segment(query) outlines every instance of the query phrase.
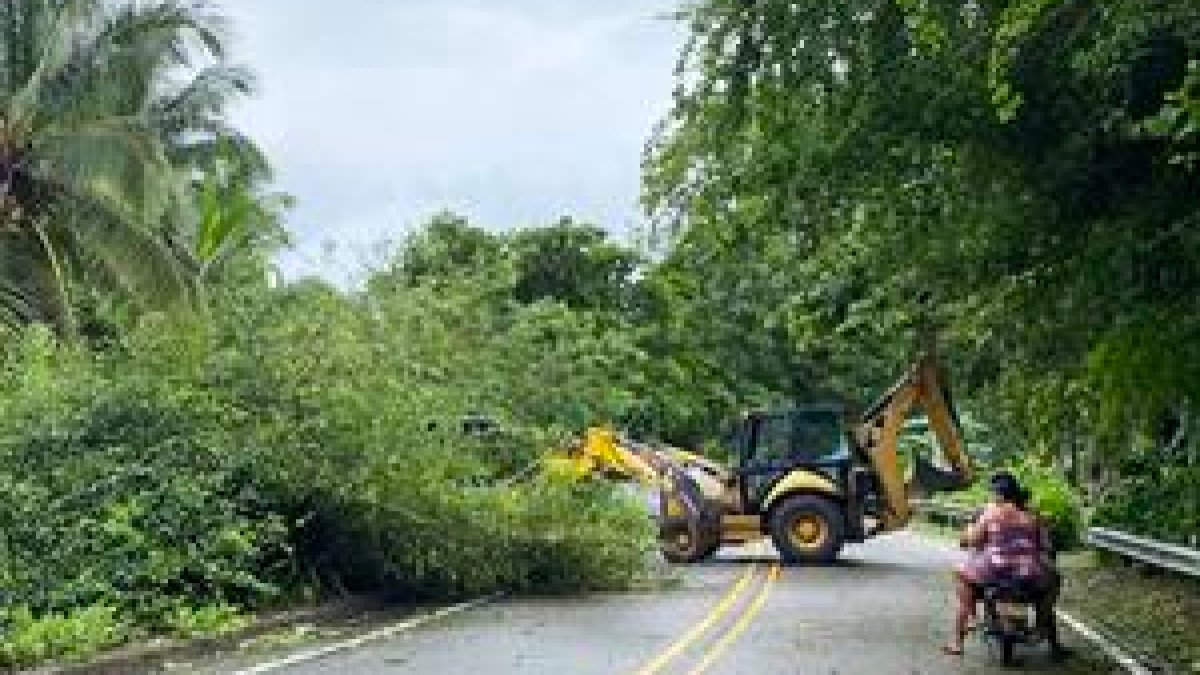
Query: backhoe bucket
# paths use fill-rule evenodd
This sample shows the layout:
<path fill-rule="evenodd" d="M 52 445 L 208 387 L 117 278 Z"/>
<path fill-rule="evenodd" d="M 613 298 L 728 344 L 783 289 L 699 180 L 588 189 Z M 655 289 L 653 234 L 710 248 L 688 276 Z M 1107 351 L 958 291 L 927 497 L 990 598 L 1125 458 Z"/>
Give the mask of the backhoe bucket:
<path fill-rule="evenodd" d="M 908 483 L 909 495 L 917 497 L 927 497 L 940 492 L 949 492 L 961 490 L 967 488 L 970 483 L 966 475 L 960 472 L 946 469 L 938 466 L 918 453 L 912 459 L 912 468 Z"/>

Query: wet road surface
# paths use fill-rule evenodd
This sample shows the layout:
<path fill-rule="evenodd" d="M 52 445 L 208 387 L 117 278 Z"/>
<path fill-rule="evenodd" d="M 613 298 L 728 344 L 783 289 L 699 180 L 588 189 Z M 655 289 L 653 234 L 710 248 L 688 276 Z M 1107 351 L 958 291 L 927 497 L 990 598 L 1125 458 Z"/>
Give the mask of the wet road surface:
<path fill-rule="evenodd" d="M 875 674 L 1006 673 L 976 640 L 970 640 L 965 657 L 947 657 L 938 650 L 948 635 L 951 612 L 948 571 L 959 553 L 911 533 L 899 533 L 846 549 L 843 564 L 831 567 L 779 567 L 769 545 L 725 550 L 709 563 L 677 568 L 683 581 L 678 587 L 654 592 L 593 596 L 584 598 L 504 601 L 463 612 L 381 640 L 293 666 L 268 670 L 287 675 L 314 675 L 320 673 L 509 673 L 598 675 L 675 673 L 834 674 Z M 1088 653 L 1087 644 L 1075 643 L 1078 656 L 1068 668 L 1050 665 L 1040 651 L 1031 652 L 1019 672 L 1118 673 Z M 237 672 L 246 665 L 227 662 L 192 672 Z"/>

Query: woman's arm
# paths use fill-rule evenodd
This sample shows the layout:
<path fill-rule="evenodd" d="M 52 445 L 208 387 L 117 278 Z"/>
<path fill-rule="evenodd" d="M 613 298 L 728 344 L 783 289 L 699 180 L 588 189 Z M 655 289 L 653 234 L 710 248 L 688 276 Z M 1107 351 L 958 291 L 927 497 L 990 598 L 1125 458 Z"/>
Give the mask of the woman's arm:
<path fill-rule="evenodd" d="M 990 509 L 985 509 L 976 520 L 968 525 L 964 530 L 960 538 L 960 545 L 967 548 L 978 548 L 985 542 L 987 525 L 991 514 Z"/>
<path fill-rule="evenodd" d="M 960 541 L 963 547 L 970 548 L 978 548 L 983 542 L 983 536 L 984 530 L 979 523 L 972 523 L 966 527 L 961 536 Z"/>

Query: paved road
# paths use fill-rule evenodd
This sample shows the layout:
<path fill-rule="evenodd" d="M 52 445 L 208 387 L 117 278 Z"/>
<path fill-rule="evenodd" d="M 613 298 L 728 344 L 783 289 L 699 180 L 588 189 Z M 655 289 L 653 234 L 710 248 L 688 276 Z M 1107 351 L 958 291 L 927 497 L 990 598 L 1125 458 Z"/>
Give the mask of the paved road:
<path fill-rule="evenodd" d="M 945 657 L 937 649 L 947 635 L 950 607 L 947 571 L 957 553 L 903 532 L 847 550 L 845 564 L 827 568 L 779 567 L 770 548 L 734 549 L 705 564 L 685 567 L 680 588 L 652 593 L 598 596 L 586 599 L 513 601 L 482 607 L 355 649 L 273 672 L 294 675 L 325 673 L 511 673 L 600 675 L 674 673 L 887 674 L 1002 673 L 978 643 L 972 643 L 965 658 Z M 1056 669 L 1035 653 L 1024 670 L 1038 672 L 1115 672 L 1084 655 L 1068 670 Z"/>

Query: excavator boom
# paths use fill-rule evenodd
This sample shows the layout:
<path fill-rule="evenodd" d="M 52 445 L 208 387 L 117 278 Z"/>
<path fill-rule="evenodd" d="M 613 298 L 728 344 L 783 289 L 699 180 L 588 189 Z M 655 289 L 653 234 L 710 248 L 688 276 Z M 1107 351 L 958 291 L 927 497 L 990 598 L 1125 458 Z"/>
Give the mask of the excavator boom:
<path fill-rule="evenodd" d="M 911 518 L 910 497 L 915 490 L 925 494 L 961 489 L 970 484 L 972 477 L 971 463 L 966 452 L 960 425 L 935 357 L 927 352 L 918 359 L 908 373 L 863 414 L 855 432 L 860 447 L 864 450 L 878 480 L 885 509 L 882 526 L 885 532 L 905 527 Z M 941 467 L 920 456 L 911 457 L 912 473 L 906 477 L 901 469 L 899 442 L 903 425 L 914 407 L 918 407 L 926 414 L 940 449 Z"/>

